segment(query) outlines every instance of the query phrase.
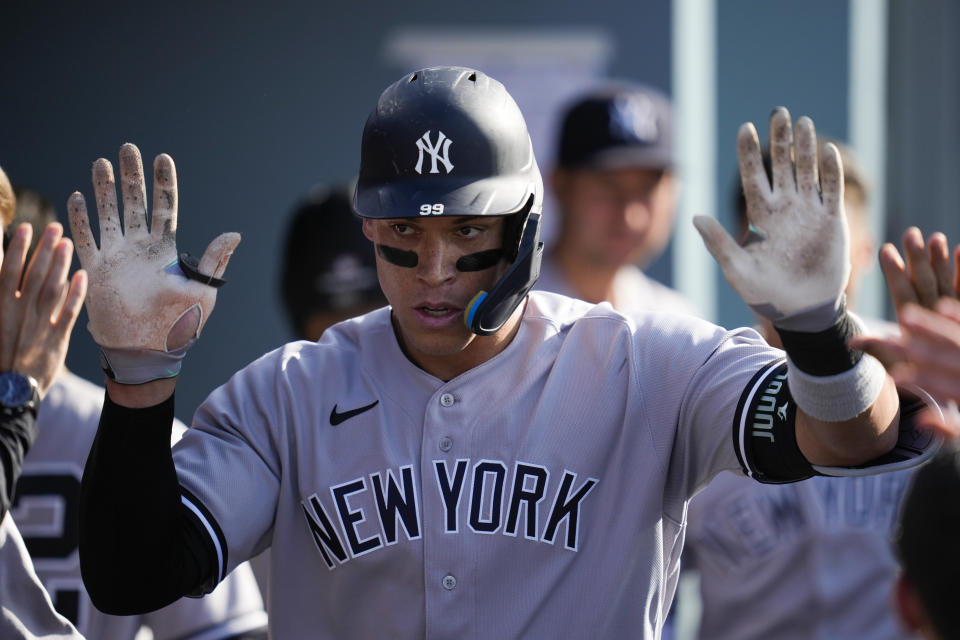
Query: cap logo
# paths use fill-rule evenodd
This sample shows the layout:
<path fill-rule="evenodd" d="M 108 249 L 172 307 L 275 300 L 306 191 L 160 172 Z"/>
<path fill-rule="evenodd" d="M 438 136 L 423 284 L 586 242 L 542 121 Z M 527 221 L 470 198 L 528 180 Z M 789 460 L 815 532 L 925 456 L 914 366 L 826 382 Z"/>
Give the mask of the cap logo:
<path fill-rule="evenodd" d="M 422 174 L 422 167 L 425 153 L 430 155 L 431 167 L 429 173 L 434 174 L 439 174 L 438 162 L 442 164 L 447 174 L 451 172 L 454 166 L 450 161 L 449 156 L 449 149 L 452 142 L 443 132 L 438 130 L 438 136 L 435 145 L 430 142 L 430 132 L 428 129 L 416 142 L 419 154 L 415 169 L 418 174 Z"/>
<path fill-rule="evenodd" d="M 610 135 L 617 139 L 652 143 L 656 141 L 659 136 L 659 128 L 657 120 L 657 112 L 655 106 L 650 99 L 645 96 L 619 96 L 610 103 Z"/>

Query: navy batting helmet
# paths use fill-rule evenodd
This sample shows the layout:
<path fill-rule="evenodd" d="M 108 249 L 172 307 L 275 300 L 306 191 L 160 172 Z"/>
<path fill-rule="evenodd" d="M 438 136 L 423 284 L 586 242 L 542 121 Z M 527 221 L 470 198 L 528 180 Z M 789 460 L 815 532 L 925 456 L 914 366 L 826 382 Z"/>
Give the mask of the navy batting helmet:
<path fill-rule="evenodd" d="M 353 208 L 360 217 L 383 219 L 435 216 L 509 216 L 505 225 L 503 255 L 513 264 L 489 292 L 480 292 L 465 312 L 465 323 L 480 336 L 494 333 L 500 328 L 537 280 L 542 252 L 538 234 L 544 187 L 523 117 L 517 105 L 502 84 L 479 71 L 461 67 L 435 67 L 412 72 L 386 88 L 364 127 L 358 183 Z"/>

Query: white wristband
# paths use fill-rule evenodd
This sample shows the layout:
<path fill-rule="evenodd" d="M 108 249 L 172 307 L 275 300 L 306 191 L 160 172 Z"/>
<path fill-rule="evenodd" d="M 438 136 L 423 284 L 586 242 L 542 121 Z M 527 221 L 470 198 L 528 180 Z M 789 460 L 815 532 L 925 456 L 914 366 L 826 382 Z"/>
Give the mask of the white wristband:
<path fill-rule="evenodd" d="M 815 376 L 805 373 L 794 365 L 788 355 L 788 383 L 791 393 L 799 408 L 812 417 L 822 421 L 839 422 L 854 418 L 872 405 L 879 395 L 884 384 L 886 373 L 881 363 L 865 353 L 854 367 L 842 373 L 829 376 Z"/>

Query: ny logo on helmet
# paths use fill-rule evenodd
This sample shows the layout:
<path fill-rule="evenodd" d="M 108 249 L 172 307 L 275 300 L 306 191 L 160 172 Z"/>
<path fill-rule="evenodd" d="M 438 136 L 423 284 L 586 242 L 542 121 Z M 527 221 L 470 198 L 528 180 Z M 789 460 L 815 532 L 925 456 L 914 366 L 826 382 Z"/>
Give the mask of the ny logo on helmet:
<path fill-rule="evenodd" d="M 435 145 L 430 142 L 430 132 L 428 129 L 416 142 L 419 152 L 418 160 L 414 170 L 420 175 L 422 172 L 422 166 L 425 152 L 429 154 L 431 159 L 431 168 L 429 173 L 434 174 L 439 174 L 438 161 L 443 164 L 446 173 L 449 174 L 454 166 L 449 159 L 449 150 L 452 140 L 448 139 L 443 132 L 438 130 L 438 137 Z"/>

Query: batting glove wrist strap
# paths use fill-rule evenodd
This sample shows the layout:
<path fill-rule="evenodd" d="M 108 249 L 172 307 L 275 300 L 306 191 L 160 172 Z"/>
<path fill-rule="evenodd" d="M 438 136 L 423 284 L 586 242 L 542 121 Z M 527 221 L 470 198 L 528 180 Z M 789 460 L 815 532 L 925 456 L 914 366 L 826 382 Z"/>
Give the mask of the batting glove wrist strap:
<path fill-rule="evenodd" d="M 132 349 L 101 347 L 101 365 L 105 373 L 110 379 L 122 384 L 141 384 L 160 379 L 171 378 L 177 376 L 181 370 L 183 357 L 196 340 L 194 337 L 181 347 L 170 351 L 162 351 L 143 349 Z"/>
<path fill-rule="evenodd" d="M 862 333 L 861 321 L 852 314 L 847 312 L 842 299 L 838 305 L 823 306 L 804 315 L 803 326 L 811 326 L 810 319 L 815 312 L 825 317 L 828 310 L 831 315 L 837 314 L 826 328 L 818 330 L 805 330 L 775 326 L 784 349 L 790 357 L 795 367 L 812 376 L 828 376 L 842 373 L 854 367 L 863 356 L 863 351 L 848 348 L 848 341 L 857 334 Z M 791 319 L 800 320 L 799 316 L 791 316 Z M 791 327 L 796 327 L 798 323 L 791 323 Z"/>
<path fill-rule="evenodd" d="M 829 330 L 846 316 L 845 294 L 836 299 L 793 312 L 788 315 L 779 315 L 775 313 L 775 309 L 761 305 L 751 305 L 752 310 L 760 315 L 769 318 L 776 329 L 780 332 L 784 330 L 794 332 L 814 333 Z"/>

